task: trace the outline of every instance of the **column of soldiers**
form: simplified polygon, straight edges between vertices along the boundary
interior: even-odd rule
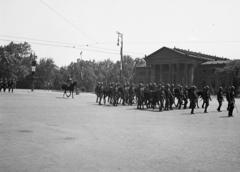
[[[106,98],[109,103],[115,106],[121,103],[124,105],[127,104],[132,106],[134,99],[137,105],[137,109],[151,108],[154,109],[158,107],[159,111],[164,111],[172,110],[175,105],[175,109],[184,109],[191,108],[191,114],[194,114],[195,107],[199,108],[198,101],[200,99],[202,99],[202,108],[204,109],[204,113],[207,113],[210,101],[212,100],[210,94],[210,90],[209,86],[205,86],[201,91],[194,85],[190,87],[186,86],[183,86],[179,84],[176,87],[174,84],[170,85],[171,84],[151,83],[145,84],[141,83],[137,85],[126,83],[122,85],[118,83],[114,83],[106,84],[99,82],[97,86],[95,91],[97,95],[97,100],[96,100],[99,104],[106,103]],[[228,103],[228,109],[227,107],[229,117],[231,117],[233,112],[235,101],[235,87],[231,86],[226,92],[226,99]],[[217,100],[219,104],[217,111],[221,113],[221,107],[224,100],[224,94],[223,89],[224,88],[220,87],[217,96]]]
[[[10,92],[13,92],[15,85],[15,80],[11,78],[10,79],[4,78],[5,79],[1,78],[0,79],[0,92],[6,92],[7,89],[9,93]]]

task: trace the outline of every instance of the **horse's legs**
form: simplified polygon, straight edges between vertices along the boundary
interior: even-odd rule
[[[66,90],[64,90],[63,97],[65,96],[66,92]]]

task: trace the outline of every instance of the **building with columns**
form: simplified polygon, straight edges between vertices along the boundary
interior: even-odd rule
[[[197,83],[197,73],[204,63],[214,61],[224,61],[222,62],[228,61],[228,59],[209,55],[181,49],[177,48],[162,47],[162,48],[145,57],[146,66],[141,66],[136,68],[135,81],[138,82],[155,82],[168,83],[175,84],[190,85]]]

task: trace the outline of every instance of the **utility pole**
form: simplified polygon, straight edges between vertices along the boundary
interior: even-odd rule
[[[123,34],[117,31],[118,32],[116,32],[118,36],[117,45],[118,47],[120,44],[120,59],[121,57],[120,62],[120,82],[122,82],[122,78],[123,64]]]

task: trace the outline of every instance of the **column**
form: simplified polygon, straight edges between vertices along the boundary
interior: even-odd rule
[[[162,81],[162,64],[159,65],[160,76],[158,77],[160,77],[159,80],[161,83]]]
[[[168,83],[172,84],[171,83],[171,69],[172,71],[171,66],[172,68],[171,64],[168,64]]]
[[[193,63],[190,68],[190,85],[192,85],[194,80],[194,68]]]
[[[184,66],[184,85],[187,85],[188,83],[188,71],[187,73],[188,64],[185,63]]]
[[[151,77],[150,81],[153,82],[155,81],[155,73],[156,65],[151,65]]]
[[[176,83],[179,84],[180,82],[180,64],[178,62],[176,65]]]
[[[171,82],[173,85],[174,81],[174,66],[175,65],[171,64]]]

